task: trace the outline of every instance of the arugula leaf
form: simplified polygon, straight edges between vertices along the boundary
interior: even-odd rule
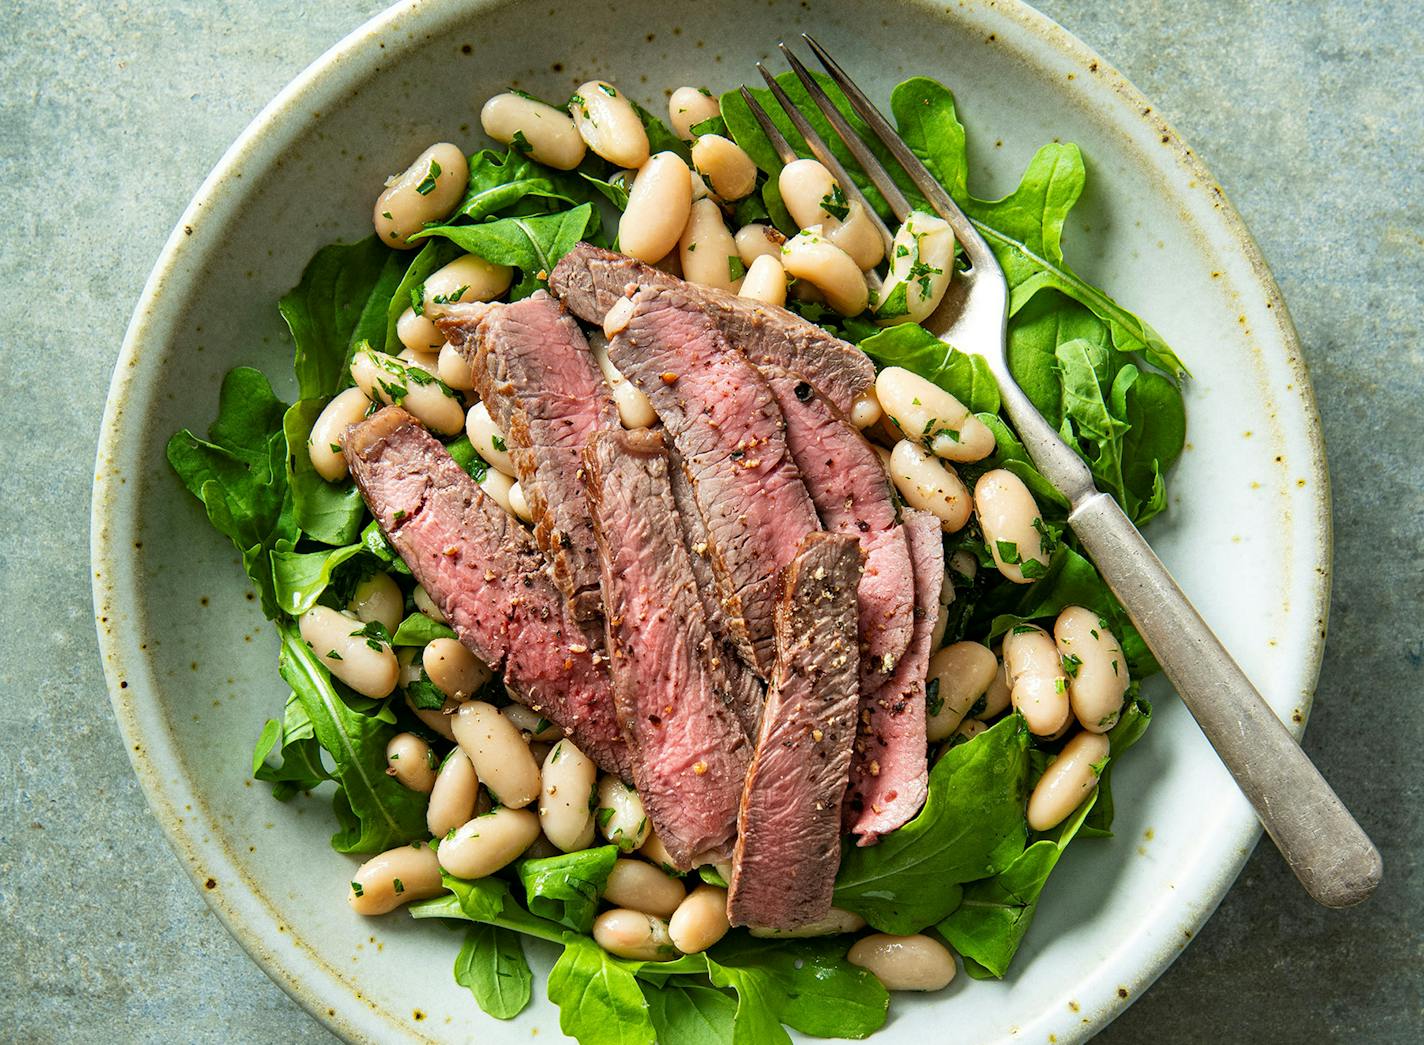
[[[1106,348],[1111,344],[1107,326],[1084,306],[1054,289],[1046,289],[1034,296],[1013,318],[1009,326],[1007,361],[1016,381],[1041,413],[1056,430],[1063,419],[1057,354],[1058,346],[1074,340],[1085,340]]]
[[[649,140],[650,154],[666,151],[673,152],[691,165],[690,144],[677,137],[664,122],[642,107],[629,99],[641,121]]]
[[[454,877],[442,871],[442,883],[450,893],[410,904],[407,911],[416,919],[431,918],[458,919],[494,925],[556,943],[562,942],[568,931],[557,924],[530,914],[515,901],[506,882],[498,878],[467,880]]]
[[[616,846],[610,845],[546,858],[525,860],[515,866],[526,893],[526,905],[531,914],[559,923],[581,933],[589,933],[597,912],[598,902],[619,852]]]
[[[293,693],[289,695],[282,720],[271,719],[266,722],[253,754],[253,778],[273,784],[273,796],[279,801],[286,801],[299,792],[310,791],[324,781],[331,779],[322,762],[321,753],[310,718],[300,700]],[[267,759],[273,750],[280,750],[282,761],[278,764],[268,763]]]
[[[1130,516],[1135,515],[1137,498],[1128,492],[1123,481],[1122,459],[1123,441],[1129,424],[1112,409],[1115,402],[1124,415],[1127,390],[1140,372],[1130,364],[1118,371],[1116,378],[1108,378],[1111,365],[1110,350],[1105,346],[1083,339],[1076,339],[1057,346],[1055,353],[1061,375],[1062,433],[1070,445],[1095,447],[1096,454],[1084,454],[1099,488],[1114,495]]]
[[[983,357],[962,352],[944,343],[926,329],[916,324],[901,324],[880,331],[860,342],[859,346],[881,367],[896,366],[912,371],[951,393],[972,411],[996,414],[1000,406],[1000,397],[996,380]]]
[[[974,743],[951,748],[932,768],[926,804],[914,819],[870,848],[847,847],[837,879],[835,905],[861,914],[875,929],[900,935],[913,933],[945,917],[958,901],[958,890],[950,887],[1001,871],[1023,850],[1026,834],[1025,808],[1030,736],[1022,717],[1014,713],[975,739]]]
[[[395,288],[386,307],[385,333],[369,341],[372,345],[384,344],[386,352],[398,355],[405,347],[397,335],[397,323],[401,315],[419,298],[426,279],[436,271],[458,258],[462,253],[458,246],[444,239],[434,239],[424,244],[411,260],[402,278]],[[353,350],[355,346],[362,338],[352,342]]]
[[[1185,444],[1186,428],[1185,407],[1181,392],[1171,381],[1152,371],[1140,371],[1126,396],[1125,410],[1122,414],[1129,426],[1122,444],[1122,470],[1125,487],[1140,500],[1134,519],[1140,527],[1166,507],[1165,489],[1162,476],[1179,460]]]
[[[737,1005],[736,1000],[724,991],[708,986],[703,986],[677,981],[669,981],[661,987],[643,983],[643,992],[659,1045],[734,1045],[733,1027]]]
[[[484,150],[469,157],[470,175],[465,196],[456,210],[447,221],[453,224],[458,218],[478,223],[529,197],[533,197],[571,205],[586,202],[587,194],[572,190],[576,184],[565,173],[554,171],[525,156],[512,147],[503,155],[493,150]]]
[[[410,576],[409,569],[379,527],[378,523],[373,518],[361,532],[360,541],[367,551],[396,572]]]
[[[510,217],[475,225],[443,225],[430,227],[413,235],[412,240],[435,236],[445,237],[466,251],[493,263],[517,267],[524,276],[511,292],[511,301],[526,297],[545,284],[548,276],[559,259],[591,231],[597,231],[598,216],[590,202],[570,210],[552,214]]]
[[[307,449],[307,444],[312,428],[328,400],[301,400],[288,409],[283,417],[283,429],[288,450],[286,475],[292,498],[294,521],[307,535],[326,544],[343,545],[355,540],[360,531],[366,510],[359,491],[350,479],[340,483],[329,483],[316,472]]]
[[[464,943],[456,958],[454,972],[455,981],[470,990],[480,1008],[490,1016],[503,1020],[512,1019],[526,1008],[532,998],[532,975],[517,934],[509,929],[476,922],[467,929]]]
[[[548,998],[560,1008],[560,1028],[583,1045],[656,1045],[656,1034],[647,1004],[634,973],[604,951],[590,938],[569,933],[564,936],[564,951],[549,974],[547,989]]]
[[[334,764],[333,780],[339,785],[332,804],[341,827],[330,842],[338,852],[379,852],[427,835],[425,817],[426,795],[407,789],[386,772],[386,745],[397,730],[392,726],[348,707],[337,692],[328,673],[298,633],[295,623],[283,622],[278,625],[281,641],[278,671],[294,692],[311,722],[316,739],[329,754]]]
[[[1056,507],[1060,516],[1066,513],[1070,503],[1031,463],[1026,449],[1006,423],[996,414],[980,413],[976,416],[991,430],[996,440],[996,452],[991,461],[992,466],[1004,468],[1019,477],[1033,494],[1041,510],[1050,516]]]
[[[333,572],[344,563],[367,551],[363,543],[354,543],[343,547],[307,553],[297,553],[291,550],[292,541],[281,540],[271,554],[275,598],[280,609],[293,616],[299,616],[315,605],[332,580]]]
[[[417,611],[410,614],[399,624],[392,639],[392,644],[396,646],[423,646],[438,638],[457,638],[455,631],[447,625],[439,623],[423,613]]]

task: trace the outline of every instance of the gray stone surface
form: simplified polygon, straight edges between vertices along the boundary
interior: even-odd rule
[[[162,0],[91,5],[29,0],[0,10],[0,178],[8,199],[0,235],[0,341],[4,354],[0,432],[12,458],[0,475],[0,630],[9,642],[0,673],[0,1039],[31,1041],[331,1041],[246,958],[195,894],[151,821],[114,727],[97,660],[87,572],[87,512],[97,421],[128,314],[165,235],[203,176],[263,102],[329,44],[382,5],[372,0],[266,0],[255,4]],[[1424,1024],[1419,851],[1424,845],[1418,753],[1424,745],[1423,485],[1417,403],[1424,394],[1418,283],[1424,274],[1418,143],[1424,130],[1417,62],[1424,49],[1416,4],[1274,3],[1049,0],[1040,6],[1112,60],[1149,95],[1213,169],[1258,238],[1286,293],[1320,392],[1336,498],[1336,565],[1332,632],[1307,747],[1385,851],[1387,882],[1369,905],[1337,914],[1312,907],[1270,846],[1260,847],[1216,916],[1170,971],[1100,1041],[1418,1041]],[[42,394],[64,373],[64,394]]]

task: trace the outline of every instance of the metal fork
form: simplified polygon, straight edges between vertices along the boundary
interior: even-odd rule
[[[1367,899],[1382,878],[1382,860],[1376,848],[1199,614],[1115,500],[1098,490],[1083,459],[1059,438],[1014,380],[1006,359],[1008,284],[986,240],[889,123],[819,43],[803,33],[804,40],[853,109],[895,159],[933,209],[952,227],[968,263],[950,282],[954,299],[935,314],[946,317],[938,336],[949,345],[982,354],[999,382],[1003,405],[1037,469],[1071,502],[1067,520],[1211,743],[1251,803],[1266,830],[1311,896],[1326,907],[1347,907]],[[901,223],[912,210],[904,194],[801,61],[782,42],[779,49],[819,110]],[[849,198],[876,214],[841,163],[763,64],[756,66],[813,155],[831,171]],[[740,93],[785,164],[798,156],[745,86]],[[875,217],[888,246],[892,232]]]

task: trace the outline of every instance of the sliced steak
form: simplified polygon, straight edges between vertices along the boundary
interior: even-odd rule
[[[872,845],[883,835],[903,825],[919,811],[927,794],[926,682],[932,633],[936,621],[944,572],[942,534],[938,520],[928,513],[906,508],[904,518],[915,582],[915,621],[911,643],[888,682],[872,698],[862,700],[845,811],[845,828],[859,836],[858,845]]]
[[[861,563],[858,540],[845,534],[814,534],[783,574],[784,589],[776,617],[777,661],[756,748],[741,803],[729,896],[731,923],[791,930],[814,922],[828,914],[840,856],[841,815],[856,728],[858,674],[856,590]]]
[[[513,696],[562,727],[575,743],[604,769],[629,779],[629,753],[615,715],[612,690],[601,635],[588,633],[572,615],[527,531],[484,494],[439,442],[402,409],[388,407],[348,430],[344,443],[346,460],[367,504],[384,533],[448,619],[463,643],[502,677]]]
[[[552,566],[552,576],[582,621],[597,619],[600,606],[597,554],[579,475],[582,451],[593,431],[618,426],[616,409],[580,328],[555,299],[541,291],[524,300],[463,312],[457,309],[438,322],[442,332],[470,363],[478,393],[504,435],[534,521],[534,539]]]
[[[623,374],[647,395],[684,461],[707,528],[709,559],[716,577],[732,640],[749,664],[765,677],[774,659],[772,635],[778,572],[793,559],[805,535],[820,530],[819,519],[786,444],[783,418],[764,379],[742,354],[736,351],[684,286],[646,286],[635,294],[627,324],[609,343],[610,358]]]
[[[708,625],[670,481],[669,460],[661,432],[620,430],[596,433],[585,452],[585,479],[601,560],[602,592],[616,708],[631,749],[635,784],[657,833],[680,870],[729,857],[735,838],[738,807],[751,753],[750,743],[732,706],[727,658]]]
[[[866,562],[859,586],[860,673],[862,693],[871,693],[883,685],[906,650],[911,639],[915,601],[914,579],[904,530],[897,522],[888,477],[873,447],[848,420],[799,376],[767,367],[763,372],[787,421],[786,438],[793,457],[826,530],[859,537]]]
[[[855,399],[875,383],[874,365],[862,351],[785,309],[739,297],[725,291],[689,283],[629,257],[582,242],[560,260],[550,277],[550,287],[581,320],[599,325],[612,304],[634,287],[649,285],[682,288],[690,302],[705,310],[718,324],[726,338],[758,366],[775,366],[801,375],[840,410],[848,413]]]

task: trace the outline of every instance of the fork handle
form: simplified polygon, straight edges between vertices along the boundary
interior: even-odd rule
[[[1370,896],[1382,877],[1382,859],[1371,841],[1193,606],[1129,518],[1109,495],[1093,490],[1077,501],[1067,520],[1203,731],[1250,802],[1266,830],[1299,880],[1316,901],[1332,909],[1353,906]]]

